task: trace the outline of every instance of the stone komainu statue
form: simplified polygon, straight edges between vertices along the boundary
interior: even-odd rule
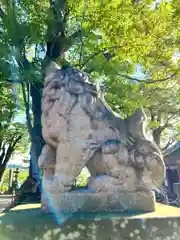
[[[42,114],[43,136],[46,143],[39,160],[39,166],[44,169],[43,188],[47,191],[55,193],[71,191],[72,183],[85,165],[92,174],[87,187],[95,189],[96,192],[106,192],[115,190],[132,191],[139,191],[137,190],[149,191],[160,186],[164,179],[165,175],[165,168],[161,153],[155,143],[150,141],[146,133],[146,117],[142,109],[138,110],[130,117],[124,120],[110,109],[103,98],[99,97],[96,87],[91,83],[88,75],[71,67],[63,69],[51,69],[47,74],[45,79],[42,104]]]

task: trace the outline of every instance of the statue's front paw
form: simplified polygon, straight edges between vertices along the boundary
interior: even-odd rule
[[[64,183],[64,182],[57,178],[55,178],[52,183],[51,192],[54,193],[62,193],[67,192],[71,190],[71,186],[66,186]]]
[[[43,187],[43,191],[47,193],[50,193],[52,188],[52,180],[48,179],[43,179],[42,185]]]
[[[139,183],[136,187],[136,191],[139,192],[149,192],[150,191],[146,185],[142,183],[140,185]]]

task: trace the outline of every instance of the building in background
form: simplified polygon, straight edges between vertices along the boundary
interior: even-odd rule
[[[175,194],[180,194],[180,142],[178,142],[175,144],[166,151],[164,155],[164,159],[166,166],[166,184],[168,189],[168,193],[173,196]]]

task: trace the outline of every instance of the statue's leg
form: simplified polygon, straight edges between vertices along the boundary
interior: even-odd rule
[[[66,192],[70,190],[77,176],[81,171],[88,161],[91,158],[95,151],[94,148],[92,150],[89,146],[91,145],[90,142],[86,142],[86,149],[81,143],[82,140],[80,141],[74,139],[72,140],[71,140],[59,143],[56,153],[56,164],[54,177],[53,184],[52,192]]]
[[[52,186],[52,182],[54,175],[54,169],[52,168],[47,169],[49,168],[45,169],[43,169],[42,187],[41,202],[41,208],[43,211],[44,212],[48,212],[50,211],[49,206],[49,193],[51,193]]]
[[[52,181],[54,176],[55,163],[56,157],[56,150],[47,144],[43,147],[41,155],[38,161],[39,167],[43,169],[42,186],[41,202],[41,206],[43,211],[49,211],[49,210],[48,201],[49,203],[48,193],[51,192],[52,185]]]
[[[56,159],[56,152],[55,148],[54,148],[47,144],[45,144],[43,148],[40,156],[38,160],[38,164],[39,168],[50,168],[54,167]]]
[[[45,189],[45,191],[50,191],[51,185],[52,185],[52,181],[54,174],[55,165],[56,161],[56,150],[52,147],[47,144],[43,147],[41,155],[38,161],[39,167],[43,169],[43,189]]]

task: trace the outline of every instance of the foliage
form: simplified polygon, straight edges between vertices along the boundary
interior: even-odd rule
[[[81,21],[83,28],[84,34],[79,44],[83,49],[74,46],[70,54],[75,50],[80,52],[80,67],[91,73],[91,75],[97,79],[101,78],[104,83],[108,88],[109,92],[105,97],[113,109],[121,114],[121,116],[126,117],[134,112],[138,107],[143,106],[149,110],[150,126],[154,139],[158,145],[163,141],[161,147],[167,147],[176,139],[175,136],[179,136],[178,126],[180,106],[179,95],[180,91],[179,78],[180,71],[178,54],[179,50],[179,33],[177,29],[179,22],[179,7],[176,1],[163,1],[159,2],[151,1],[142,1],[134,3],[133,1],[108,1],[91,1],[87,4],[83,1],[79,1],[79,8],[72,7],[74,16],[73,21],[75,26],[77,21]],[[141,72],[136,72],[136,68],[137,64],[141,66]],[[71,62],[78,62],[74,55],[70,59]],[[163,138],[166,134],[168,137]]]
[[[0,191],[2,192],[6,192],[8,191],[9,175],[9,169],[6,169],[3,176],[3,180],[0,187]],[[20,171],[19,176],[18,174],[18,179],[21,185],[23,182],[24,182],[28,175],[28,171]]]
[[[108,84],[109,88],[109,92],[106,96],[107,101],[110,103],[111,107],[125,117],[133,113],[138,107],[142,106],[148,110],[149,122],[149,126],[152,131],[155,141],[160,145],[160,140],[164,140],[161,143],[162,148],[166,146],[167,147],[175,141],[178,140],[179,132],[180,105],[179,96],[180,88],[178,83],[162,84],[156,83],[152,85],[145,83],[137,83],[139,84],[130,83],[124,80],[123,82],[118,80],[116,81],[111,81]]]
[[[180,35],[178,29],[179,24],[180,8],[176,0],[168,1],[155,1],[151,0],[135,1],[113,1],[105,0],[101,1],[93,0],[88,1],[80,0],[56,1],[52,4],[47,0],[30,0],[12,1],[2,0],[2,6],[3,14],[1,14],[2,29],[0,37],[1,46],[0,49],[0,66],[2,79],[7,80],[11,80],[25,84],[25,89],[26,99],[30,100],[28,88],[31,83],[42,81],[43,75],[44,65],[47,59],[47,54],[46,50],[49,42],[59,46],[58,53],[55,54],[55,60],[62,65],[67,62],[76,67],[87,71],[97,81],[101,81],[104,85],[108,87],[108,94],[106,94],[106,98],[111,107],[125,117],[133,113],[140,105],[149,109],[150,126],[156,141],[160,145],[159,138],[173,127],[173,130],[177,136],[179,127],[177,123],[179,116],[179,81],[178,77],[180,73],[178,56]],[[33,104],[23,99],[26,103],[26,118]],[[12,61],[12,54],[15,59],[14,68],[16,67],[16,71],[12,71],[12,65],[6,61],[10,59]],[[137,63],[141,68],[141,78],[136,70]],[[33,49],[33,55],[29,58],[29,49]],[[12,72],[17,72],[13,76]]]
[[[27,150],[28,144],[28,139],[26,129],[24,124],[19,122],[14,121],[16,114],[17,111],[16,106],[13,100],[12,93],[10,88],[6,86],[6,87],[2,84],[0,87],[1,94],[0,95],[1,108],[0,111],[0,178],[1,178],[4,172],[7,163],[15,150],[22,151],[20,152],[24,152]]]
[[[76,186],[81,187],[83,187],[87,185],[88,178],[90,175],[87,169],[85,168],[83,168],[81,172],[76,179]]]

